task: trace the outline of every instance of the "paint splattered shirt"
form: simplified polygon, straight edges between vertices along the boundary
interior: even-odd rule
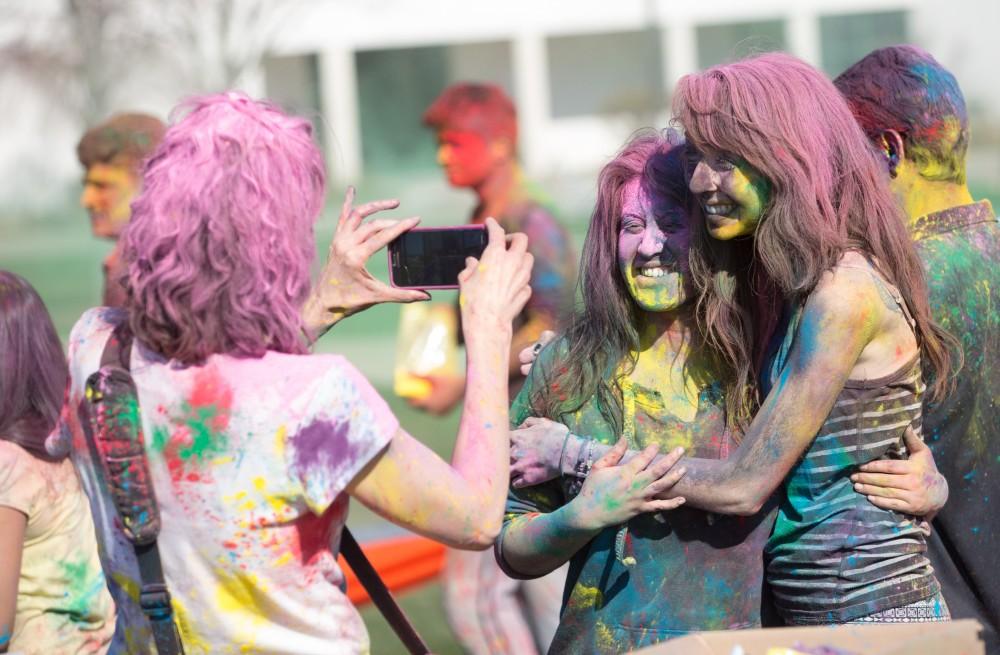
[[[399,427],[384,401],[355,368],[336,355],[302,356],[271,353],[256,359],[213,355],[201,366],[183,367],[157,357],[137,342],[133,349],[132,370],[138,390],[151,473],[164,525],[158,543],[186,653],[367,653],[369,640],[361,618],[344,593],[344,577],[336,562],[341,531],[347,516],[348,498],[344,490],[357,473],[385,447]],[[97,368],[111,327],[109,309],[97,309],[86,313],[72,332],[70,347],[73,404],[79,402],[85,378]],[[129,547],[122,548],[119,530],[101,538],[114,549],[109,564],[126,596],[134,599],[137,570]],[[84,452],[79,461],[96,488],[103,489],[99,473]],[[110,499],[101,493],[99,504],[114,514]]]
[[[106,652],[115,629],[115,609],[103,574],[94,536],[94,527],[84,494],[69,459],[57,463],[40,460],[12,442],[0,440],[0,505],[22,512],[27,518],[13,632],[0,642],[9,646],[11,652],[36,653],[97,654]]]
[[[988,200],[920,217],[911,229],[926,272],[932,313],[937,322],[960,341],[966,361],[956,380],[956,390],[938,405],[924,406],[924,433],[940,471],[949,482],[950,498],[938,517],[929,544],[931,559],[955,618],[972,617],[989,624],[987,650],[1000,649],[1000,593],[995,582],[1000,565],[1000,516],[994,507],[1000,476],[1000,225]]]
[[[615,653],[633,650],[693,631],[748,628],[760,626],[763,578],[763,549],[772,525],[772,504],[755,517],[720,516],[686,507],[659,514],[642,515],[629,521],[625,555],[636,559],[635,565],[627,568],[615,555],[616,527],[607,528],[571,558],[560,623],[549,653]],[[725,428],[724,400],[719,385],[711,384],[700,391],[697,415],[690,424],[669,413],[659,393],[632,382],[625,385],[634,402],[626,402],[625,422],[634,421],[635,448],[658,442],[662,451],[681,445],[694,457],[717,459],[726,456],[733,445]],[[503,530],[527,516],[553,511],[569,501],[576,486],[576,479],[568,477],[533,487],[510,490]],[[591,399],[578,411],[558,418],[571,432],[610,445],[618,439],[617,432],[601,414],[596,399]],[[511,411],[511,425],[518,425],[532,414],[529,398],[533,388],[553,366],[555,347],[543,349]]]
[[[889,375],[878,378],[846,381],[809,447],[783,481],[784,494],[766,551],[767,576],[778,612],[787,623],[798,625],[844,623],[933,597],[941,589],[926,558],[926,538],[915,517],[875,506],[863,495],[855,492],[849,477],[860,465],[879,459],[905,459],[907,454],[902,434],[910,425],[920,434],[924,385],[919,355]],[[800,335],[803,306],[787,307],[765,366],[764,393],[770,393]],[[872,278],[913,327],[914,323],[898,291],[872,272]]]

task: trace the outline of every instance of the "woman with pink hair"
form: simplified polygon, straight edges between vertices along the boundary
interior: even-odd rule
[[[366,628],[345,595],[336,555],[351,496],[395,523],[458,548],[487,549],[499,531],[508,479],[507,366],[512,320],[528,299],[531,262],[523,234],[506,238],[496,223],[488,220],[489,243],[480,261],[470,260],[460,279],[469,376],[464,412],[450,466],[404,431],[372,386],[340,355],[308,355],[304,330],[315,336],[345,310],[330,300],[345,280],[330,278],[342,265],[337,248],[310,299],[309,271],[314,251],[313,224],[324,203],[324,167],[308,122],[235,92],[198,98],[186,103],[146,167],[123,250],[128,266],[128,315],[105,308],[88,311],[74,328],[70,345],[70,408],[82,403],[86,378],[96,370],[114,327],[126,320],[134,334],[130,368],[137,387],[151,475],[162,519],[159,549],[181,637],[187,653],[367,653]],[[134,594],[138,573],[134,554],[115,522],[106,479],[88,451],[82,426],[74,422],[75,449],[85,486],[93,497],[112,589],[123,615],[121,635],[129,652],[146,652],[152,643]],[[353,210],[349,193],[339,229],[359,235],[359,258],[373,237],[410,228],[416,221],[361,223],[363,215],[395,203],[377,203]],[[328,324],[304,323],[302,306]]]
[[[783,482],[784,495],[766,552],[767,575],[779,613],[790,624],[945,620],[949,613],[927,558],[924,533],[903,498],[866,497],[851,479],[871,461],[905,458],[908,448],[923,447],[907,430],[920,431],[922,395],[940,398],[947,392],[952,364],[948,350],[951,340],[931,319],[922,270],[882,168],[840,94],[818,70],[786,54],[766,54],[681,78],[674,97],[674,110],[691,144],[690,187],[704,215],[700,246],[692,250],[692,270],[699,287],[706,335],[742,388],[736,416],[748,426],[741,447],[724,463],[687,461],[688,475],[677,489],[691,504],[732,514],[757,510]]]

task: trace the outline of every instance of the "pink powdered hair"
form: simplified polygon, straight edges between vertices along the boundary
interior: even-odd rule
[[[305,353],[301,335],[300,309],[310,289],[310,267],[314,254],[313,225],[323,205],[326,180],[322,158],[307,120],[285,114],[275,106],[235,91],[190,99],[175,110],[164,139],[144,168],[141,194],[132,205],[132,219],[124,237],[130,321],[136,337],[164,357],[195,365],[214,353],[256,358],[271,350],[288,353]]]
[[[916,333],[922,349],[924,370],[932,376],[931,398],[939,398],[947,388],[952,364],[946,347],[951,341],[931,318],[923,270],[904,223],[903,214],[891,192],[885,170],[840,93],[824,75],[801,60],[783,53],[769,53],[712,68],[680,79],[674,97],[674,113],[686,131],[687,140],[698,150],[710,148],[737,156],[762,173],[771,185],[770,198],[750,247],[747,243],[710,241],[704,229],[696,230],[696,246],[692,250],[692,271],[702,293],[703,310],[709,341],[727,355],[739,378],[751,385],[768,335],[746,321],[749,315],[757,319],[774,309],[759,306],[761,296],[753,290],[773,285],[785,298],[799,303],[814,290],[822,275],[833,268],[848,249],[861,250],[900,291],[916,321]],[[734,276],[731,268],[736,251],[752,249],[748,269]]]

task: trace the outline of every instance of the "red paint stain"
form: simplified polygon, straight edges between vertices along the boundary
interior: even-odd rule
[[[205,367],[196,372],[192,391],[189,400],[190,407],[195,411],[206,408],[214,408],[214,415],[208,421],[209,427],[216,432],[227,429],[233,400],[233,392],[215,367]]]

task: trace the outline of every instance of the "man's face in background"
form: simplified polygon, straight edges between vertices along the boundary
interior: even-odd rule
[[[502,158],[502,154],[496,144],[488,142],[481,134],[471,131],[443,129],[437,133],[438,141],[437,160],[445,172],[450,184],[456,187],[476,187],[484,182]]]
[[[129,222],[131,214],[130,205],[138,190],[138,179],[131,167],[126,165],[95,163],[88,168],[84,178],[80,204],[90,215],[92,231],[95,236],[110,239],[117,239]]]

